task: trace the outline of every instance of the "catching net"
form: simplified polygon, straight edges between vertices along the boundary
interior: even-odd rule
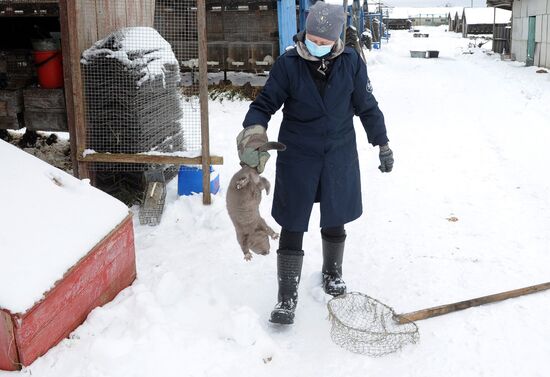
[[[400,324],[394,319],[395,313],[393,309],[373,298],[358,292],[351,292],[344,295],[335,297],[328,302],[329,318],[332,324],[331,337],[336,344],[350,351],[371,356],[380,356],[397,351],[407,344],[416,343],[419,339],[419,333],[417,325],[413,322]]]

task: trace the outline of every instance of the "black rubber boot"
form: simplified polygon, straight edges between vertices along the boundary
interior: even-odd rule
[[[342,266],[345,241],[346,235],[337,238],[327,237],[323,235],[322,239],[323,259],[322,275],[323,279],[323,288],[326,293],[334,296],[338,296],[346,293],[346,285],[342,278]]]
[[[297,305],[298,295],[298,287],[300,279],[304,252],[292,250],[278,250],[277,261],[278,287],[278,302],[271,313],[270,322],[280,324],[291,324],[294,322],[295,310]]]

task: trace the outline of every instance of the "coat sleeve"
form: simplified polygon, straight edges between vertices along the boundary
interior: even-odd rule
[[[357,53],[357,67],[354,79],[355,86],[352,98],[355,114],[360,117],[362,123],[367,135],[369,143],[373,145],[384,145],[389,141],[387,135],[384,117],[372,92],[372,88],[368,77],[366,65]]]
[[[275,62],[271,70],[268,78],[261,92],[251,104],[243,122],[243,126],[246,127],[253,125],[261,125],[267,128],[271,117],[283,104],[288,97],[289,89],[289,82],[283,60],[280,56]]]

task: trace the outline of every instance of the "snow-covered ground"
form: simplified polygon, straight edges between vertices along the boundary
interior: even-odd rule
[[[392,174],[379,173],[377,151],[368,144],[360,123],[356,118],[365,212],[360,219],[348,225],[344,275],[350,290],[368,293],[401,313],[550,281],[550,178],[546,172],[550,161],[550,74],[536,74],[536,70],[474,49],[467,55],[469,40],[443,30],[423,28],[431,37],[417,42],[410,33],[394,31],[389,43],[367,55],[374,92],[385,115],[396,162]],[[249,102],[211,102],[210,107],[212,152],[224,155],[225,165],[217,167],[222,188],[211,206],[203,207],[201,196],[177,197],[177,181],[170,182],[165,213],[160,227],[146,227],[135,220],[138,280],[111,303],[93,311],[84,324],[67,339],[23,371],[0,376],[102,376],[420,376],[547,376],[550,369],[550,328],[548,320],[549,291],[417,322],[421,342],[379,359],[351,353],[331,343],[326,305],[328,299],[319,287],[321,259],[318,206],[314,210],[304,242],[305,257],[295,326],[281,329],[269,325],[267,319],[277,297],[275,243],[269,256],[255,256],[251,262],[244,261],[225,207],[225,186],[239,166],[234,143]],[[430,43],[427,48],[440,50],[440,59],[411,59],[408,52],[418,43]],[[271,225],[277,225],[270,217],[271,195],[263,201],[261,211]],[[267,134],[276,139],[281,112],[274,115]],[[268,163],[265,176],[273,182],[275,157]]]

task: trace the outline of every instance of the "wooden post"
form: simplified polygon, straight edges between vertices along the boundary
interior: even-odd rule
[[[67,107],[67,117],[70,136],[71,152],[71,159],[73,166],[73,174],[79,178],[90,178],[90,173],[87,164],[78,160],[77,155],[86,148],[86,127],[80,63],[80,54],[79,35],[81,31],[77,21],[77,2],[80,3],[80,0],[59,0],[61,35],[64,74],[65,96]]]
[[[454,303],[439,306],[408,313],[396,315],[395,318],[401,324],[411,321],[416,321],[438,316],[465,309],[486,304],[500,301],[550,289],[550,282],[541,284],[491,295]]]
[[[211,204],[210,181],[210,161],[209,138],[208,96],[207,52],[206,19],[206,11],[205,0],[197,0],[197,18],[198,40],[199,88],[199,95],[201,115],[201,132],[202,154],[203,190],[203,204]]]
[[[279,33],[279,54],[282,55],[287,47],[293,45],[293,37],[296,33],[297,29],[296,8],[295,0],[277,0],[278,31]]]
[[[493,52],[499,52],[497,51],[496,50],[496,43],[495,43],[497,36],[497,7],[494,7],[493,10]]]

